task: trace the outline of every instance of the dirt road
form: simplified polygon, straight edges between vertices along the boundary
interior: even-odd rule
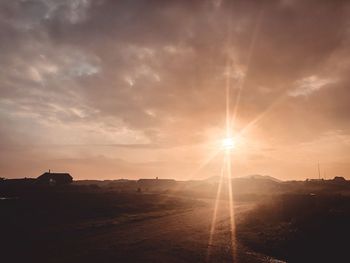
[[[95,230],[82,237],[83,245],[80,241],[79,247],[75,247],[75,241],[72,242],[71,251],[69,258],[59,257],[64,261],[84,260],[84,262],[163,262],[171,263],[176,262],[261,262],[277,262],[272,259],[260,254],[251,251],[240,243],[234,242],[235,252],[232,251],[230,220],[228,205],[227,201],[221,201],[218,210],[215,230],[212,245],[208,246],[210,232],[214,207],[214,201],[209,201],[206,205],[186,211],[178,211],[172,214],[113,226]],[[245,211],[249,209],[249,205],[236,204],[235,207],[235,216],[236,220],[242,220],[244,216]]]

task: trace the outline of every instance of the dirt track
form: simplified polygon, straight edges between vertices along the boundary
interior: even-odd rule
[[[236,244],[236,252],[234,256],[231,247],[230,223],[227,202],[221,201],[219,208],[216,227],[212,245],[208,246],[209,235],[213,212],[213,202],[208,202],[208,205],[190,210],[186,211],[181,211],[168,215],[114,226],[103,229],[97,229],[84,237],[83,250],[76,248],[76,258],[65,258],[68,261],[85,259],[86,262],[173,262],[233,262],[233,258],[238,262],[276,262],[269,258],[251,251],[240,243]],[[236,220],[242,220],[244,213],[249,207],[246,205],[235,205]]]

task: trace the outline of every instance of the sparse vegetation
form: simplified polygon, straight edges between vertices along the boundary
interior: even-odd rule
[[[121,193],[116,191],[87,186],[39,187],[15,188],[11,186],[10,189],[0,189],[0,196],[4,196],[5,192],[10,197],[0,201],[0,231],[1,235],[0,244],[2,250],[1,261],[6,262],[22,262],[29,258],[38,262],[47,262],[50,257],[55,262],[65,261],[59,251],[65,250],[65,254],[69,259],[78,251],[82,251],[86,249],[83,244],[88,235],[92,240],[95,233],[99,233],[134,222],[138,222],[152,218],[162,217],[176,212],[188,210],[200,206],[201,202],[185,200],[173,197],[165,197],[158,194],[144,194],[135,192],[127,192]],[[72,251],[72,247],[76,247],[76,251]],[[72,262],[68,259],[64,262]]]
[[[350,233],[350,197],[346,196],[325,194],[321,195],[290,194],[288,195],[275,196],[273,200],[261,204],[248,215],[246,219],[239,227],[239,237],[249,246],[258,251],[292,262],[343,262],[341,259],[347,258],[347,239]]]
[[[95,262],[102,259],[109,263],[111,259],[123,262],[139,262],[143,260],[142,255],[151,256],[150,262],[154,262],[153,254],[148,252],[161,247],[164,259],[176,252],[189,262],[205,260],[212,210],[218,185],[216,178],[210,180],[163,183],[159,180],[147,181],[147,187],[143,187],[136,181],[125,180],[76,182],[70,185],[46,185],[36,184],[34,179],[24,179],[8,180],[0,184],[0,228],[1,234],[0,245],[3,249],[2,259],[8,258],[15,262],[23,261],[28,257],[43,263],[48,258],[52,258],[54,262],[71,262],[75,259],[81,262]],[[326,180],[290,182],[277,182],[268,178],[242,178],[233,180],[234,199],[237,206],[237,231],[240,257],[244,259],[252,253],[245,253],[245,249],[262,253],[262,257],[258,256],[252,262],[257,262],[266,255],[292,262],[333,262],[346,257],[346,245],[343,241],[350,233],[350,207],[349,182],[344,180]],[[229,213],[228,198],[227,192],[223,191],[220,200],[225,208],[218,213],[218,225],[216,235],[221,243],[214,249],[215,258],[221,258],[223,262],[232,262],[232,253],[227,249],[221,250],[230,243],[228,216],[221,213]],[[166,245],[163,240],[167,240],[174,245]],[[141,255],[136,257],[135,250]]]

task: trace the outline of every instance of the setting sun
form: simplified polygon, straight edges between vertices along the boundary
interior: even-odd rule
[[[226,137],[228,138],[224,138],[222,141],[222,147],[227,150],[230,150],[234,148],[235,146],[235,140],[231,137]]]

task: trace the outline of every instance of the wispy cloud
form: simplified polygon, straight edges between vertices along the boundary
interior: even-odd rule
[[[295,88],[291,90],[288,92],[289,96],[295,97],[304,96],[308,96],[317,91],[327,86],[328,85],[336,82],[337,81],[331,78],[321,78],[315,75],[313,75],[296,81],[295,84]]]
[[[306,141],[331,129],[339,128],[350,135],[350,96],[348,67],[350,55],[348,45],[350,41],[349,27],[350,15],[349,3],[345,1],[235,1],[189,1],[97,0],[13,0],[0,2],[0,144],[26,145],[72,144],[89,145],[119,145],[109,156],[128,160],[138,153],[141,161],[149,156],[164,157],[165,148],[184,147],[184,151],[169,158],[176,174],[176,157],[184,159],[184,153],[195,156],[187,147],[191,145],[206,145],[212,130],[221,131],[225,121],[225,87],[227,79],[232,86],[230,103],[234,105],[242,80],[244,84],[237,110],[235,128],[240,129],[258,117],[259,121],[252,129],[246,148],[254,156],[257,148],[249,148],[259,137],[271,149]],[[0,148],[0,152],[6,159],[5,163],[12,164],[12,175],[17,173],[17,156],[8,156],[8,149]],[[81,158],[82,153],[59,150],[62,156],[71,154],[75,158]],[[280,103],[281,94],[288,94],[292,99]],[[317,102],[301,99],[317,94]],[[150,148],[156,148],[162,152],[152,155]],[[47,154],[40,149],[37,156],[44,158]],[[273,156],[285,158],[277,149]],[[106,155],[109,150],[103,149],[98,154]],[[293,122],[293,133],[286,121]],[[23,152],[23,159],[30,158],[30,154]],[[124,153],[129,148],[134,151],[128,155]],[[90,146],[91,153],[98,150]],[[57,150],[49,151],[53,156]],[[272,104],[277,110],[270,110]],[[134,145],[147,145],[138,148]],[[243,160],[243,155],[236,158]]]

